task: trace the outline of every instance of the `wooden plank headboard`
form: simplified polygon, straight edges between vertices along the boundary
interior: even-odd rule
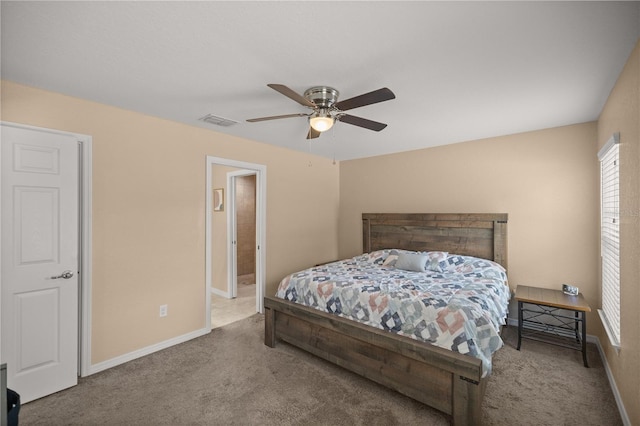
[[[363,252],[370,252],[375,250],[396,248],[417,251],[446,251],[453,254],[473,256],[493,260],[500,264],[507,270],[507,230],[508,214],[502,213],[475,214],[471,213],[454,214],[446,213],[363,213],[362,217],[363,225]]]

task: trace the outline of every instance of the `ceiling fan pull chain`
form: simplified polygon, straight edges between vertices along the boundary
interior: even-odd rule
[[[335,136],[336,129],[335,131],[336,126],[334,126],[332,131],[331,140],[332,138],[333,156],[333,160],[332,164],[335,165],[336,165],[335,153],[336,149]]]

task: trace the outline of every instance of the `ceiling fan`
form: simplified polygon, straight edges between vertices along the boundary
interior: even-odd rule
[[[310,126],[306,139],[311,139],[319,137],[321,133],[330,129],[337,120],[342,122],[376,131],[382,131],[388,124],[381,123],[344,113],[344,111],[389,100],[395,99],[394,93],[389,88],[383,88],[338,102],[339,92],[333,88],[325,86],[317,86],[307,89],[302,96],[283,84],[268,84],[267,86],[286,96],[302,105],[313,110],[309,113],[299,113],[248,119],[247,122],[255,122],[294,117],[308,117]]]

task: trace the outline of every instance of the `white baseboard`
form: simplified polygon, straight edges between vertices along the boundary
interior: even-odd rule
[[[87,376],[103,371],[136,359],[170,347],[204,335],[209,333],[211,330],[201,329],[193,332],[182,335],[132,352],[90,366],[89,371],[86,375]]]
[[[624,426],[631,426],[631,423],[625,408],[614,378],[603,350],[598,337],[594,335],[587,334],[587,342],[595,344],[598,350],[606,372],[608,380],[621,416]],[[509,317],[508,322],[508,326],[518,327],[518,319]]]
[[[213,287],[211,287],[211,293],[215,295],[229,299],[230,299],[229,293],[225,291],[223,291]]]
[[[614,378],[609,366],[608,362],[599,340],[598,336],[587,336],[593,338],[600,354],[609,382],[621,416],[624,426],[631,426],[631,422],[625,408]]]

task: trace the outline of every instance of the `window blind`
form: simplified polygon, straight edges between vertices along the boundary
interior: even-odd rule
[[[620,222],[619,203],[619,137],[616,133],[603,147],[598,154],[601,167],[601,237],[602,309],[598,311],[611,342],[615,347],[620,348],[620,269],[619,226]]]

